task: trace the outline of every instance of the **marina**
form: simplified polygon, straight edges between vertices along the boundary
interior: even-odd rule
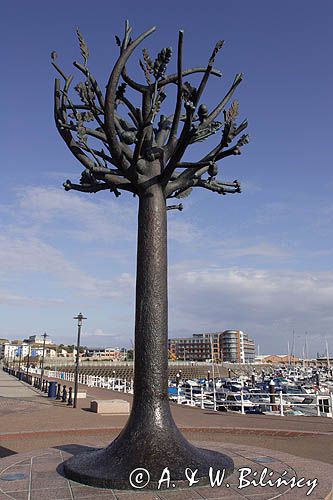
[[[276,367],[274,371],[271,366],[270,373],[266,375],[263,370],[260,375],[253,371],[251,375],[241,375],[233,377],[219,377],[212,378],[208,376],[188,378],[177,372],[177,376],[168,380],[168,396],[170,401],[176,404],[207,410],[238,413],[245,415],[251,414],[266,415],[278,415],[282,417],[286,415],[305,416],[321,416],[333,418],[333,380],[331,370],[324,368],[290,368]],[[94,371],[91,367],[89,370],[82,368],[79,375],[79,383],[91,387],[96,387],[126,393],[133,394],[133,378],[118,376],[116,370],[109,367],[102,368],[104,376],[91,373],[100,373],[101,367],[96,366]],[[67,370],[45,370],[45,375],[51,378],[59,379],[65,382],[74,382],[74,370],[67,366]],[[29,372],[37,377],[41,374],[39,368],[32,368]]]

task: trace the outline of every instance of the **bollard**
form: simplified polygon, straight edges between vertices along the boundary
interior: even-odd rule
[[[316,402],[317,416],[320,416],[320,409],[319,398],[319,394],[317,390],[316,392]]]
[[[242,388],[240,393],[241,401],[241,414],[245,414],[244,403],[243,391]]]
[[[231,370],[232,369],[228,368],[228,377],[230,380],[231,376]]]
[[[45,381],[46,380],[42,379],[42,384],[40,388],[43,393],[44,391],[45,385]]]
[[[318,370],[316,373],[316,384],[319,390],[320,384],[320,378]]]
[[[62,402],[66,402],[67,398],[67,394],[66,385],[63,386],[62,398]]]
[[[68,396],[68,400],[67,405],[70,406],[73,404],[72,393],[72,389],[73,391],[72,387],[69,387],[68,393],[69,392]]]
[[[275,384],[273,380],[271,380],[269,384],[269,388],[270,400],[271,406],[270,404],[271,411],[276,411],[277,409],[275,405],[274,406],[275,400]]]
[[[44,393],[48,393],[48,387],[49,383],[48,380],[45,380],[44,389]]]
[[[58,383],[57,393],[56,396],[56,400],[60,400],[61,398],[61,385],[62,384]]]
[[[282,391],[281,389],[279,392],[280,408],[280,416],[284,416],[283,402]]]
[[[180,388],[178,385],[177,390],[177,404],[180,404]]]
[[[204,409],[204,390],[202,385],[201,388],[201,409]]]

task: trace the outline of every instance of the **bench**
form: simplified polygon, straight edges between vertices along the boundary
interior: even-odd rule
[[[83,391],[79,391],[77,394],[77,398],[80,399],[86,398],[87,397],[87,393]]]
[[[90,411],[100,414],[116,414],[118,415],[129,414],[130,410],[130,404],[128,401],[117,399],[113,399],[111,400],[97,400],[91,401],[90,407]]]

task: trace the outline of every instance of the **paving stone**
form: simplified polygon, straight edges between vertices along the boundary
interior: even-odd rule
[[[31,495],[31,500],[54,500],[71,499],[72,497],[71,493],[68,487],[64,488],[51,488],[35,490],[32,490]]]
[[[0,500],[9,500],[13,499],[18,500],[28,500],[29,496],[29,494],[28,490],[23,490],[25,491],[11,491],[11,492],[6,494],[6,495],[0,492]]]
[[[109,494],[113,495],[110,490],[101,488],[96,488],[84,485],[78,485],[78,483],[73,483],[71,480],[71,489],[75,498],[84,498],[89,497],[93,495],[99,496],[105,494],[103,495]]]
[[[158,492],[158,495],[160,499],[174,499],[176,500],[199,499],[203,497],[198,493],[199,490],[195,491],[197,490],[190,488],[189,489],[183,490],[167,490],[169,491],[162,490]]]
[[[127,492],[118,490],[114,490],[113,492],[114,494],[116,499],[123,500],[158,500],[161,498],[158,494],[158,493],[153,491],[149,492]]]

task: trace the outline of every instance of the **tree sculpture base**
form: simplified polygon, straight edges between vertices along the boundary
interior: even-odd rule
[[[92,486],[106,488],[139,490],[144,489],[150,489],[184,487],[207,484],[209,480],[209,469],[212,468],[214,478],[218,470],[224,473],[224,479],[234,471],[234,465],[231,458],[218,452],[194,447],[183,438],[179,441],[160,442],[157,438],[151,450],[147,450],[147,443],[136,442],[124,442],[118,438],[106,448],[77,455],[63,463],[65,474],[69,479]],[[196,481],[191,485],[189,480],[192,476]]]

